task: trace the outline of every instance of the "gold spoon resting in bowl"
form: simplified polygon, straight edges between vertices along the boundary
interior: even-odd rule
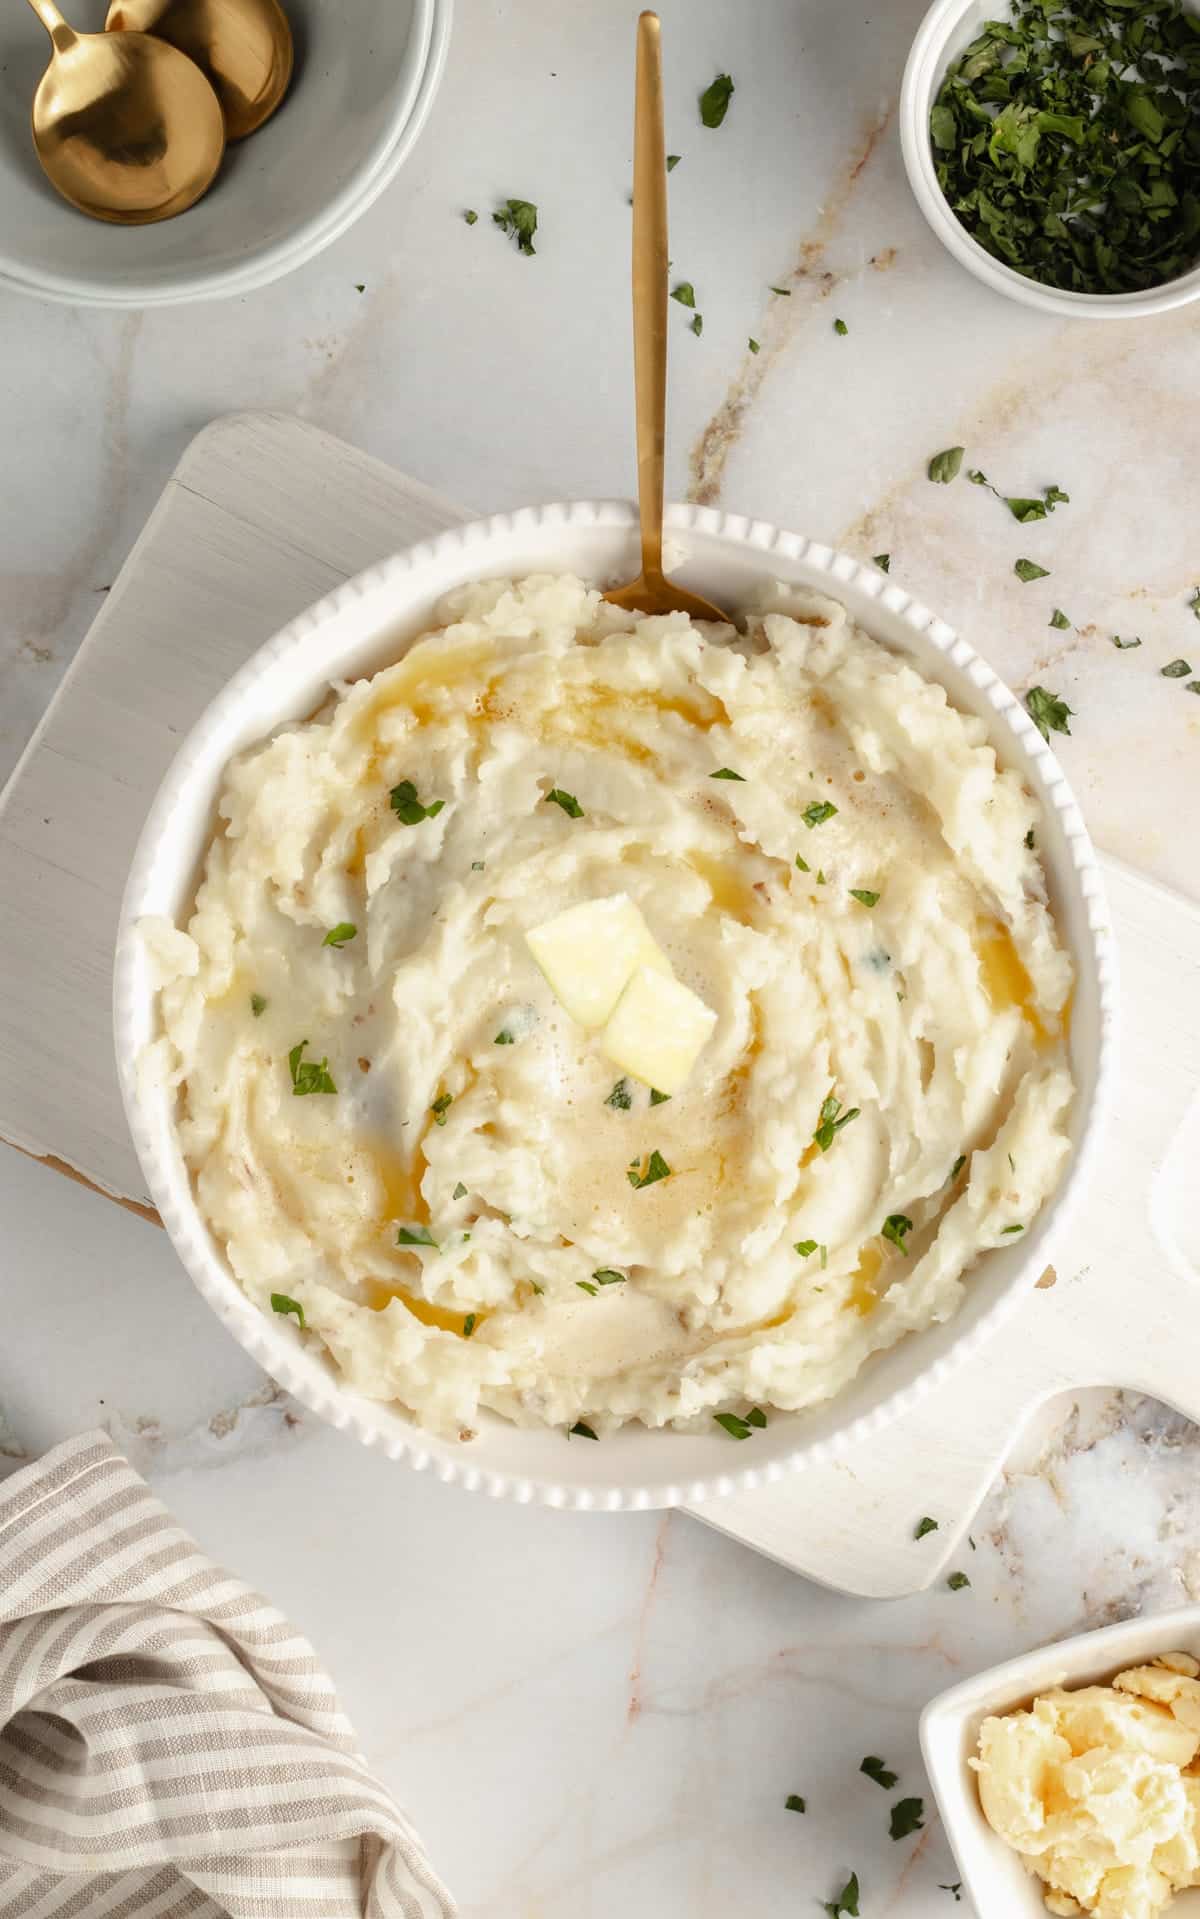
[[[69,202],[94,218],[120,224],[142,224],[172,217],[193,204],[209,186],[221,162],[225,141],[224,121],[216,94],[200,70],[172,45],[140,33],[113,35],[76,33],[50,0],[29,0],[51,37],[53,55],[33,98],[32,123],[35,148],[48,179]]]
[[[667,204],[660,21],[654,12],[642,12],[638,22],[635,124],[632,284],[638,470],[642,555],[642,572],[631,584],[606,592],[604,599],[625,609],[649,615],[678,611],[697,619],[730,623],[729,616],[714,604],[671,583],[664,575],[662,549],[668,294]]]
[[[264,123],[281,103],[292,76],[294,53],[291,29],[278,0],[112,0],[105,23],[108,31],[138,31],[155,36],[179,49],[202,69],[218,95],[225,118],[226,136],[230,141],[243,138]]]

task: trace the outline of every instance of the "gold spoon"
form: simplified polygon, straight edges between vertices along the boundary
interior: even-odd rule
[[[221,162],[226,137],[218,98],[200,70],[175,48],[141,33],[118,35],[76,33],[50,0],[29,0],[51,37],[53,53],[33,99],[32,120],[35,149],[49,180],[68,201],[94,218],[121,224],[143,224],[174,216],[193,204],[209,186]]]
[[[696,619],[731,623],[727,614],[708,601],[673,584],[664,576],[662,551],[668,294],[667,179],[665,161],[660,20],[655,13],[647,11],[638,20],[635,127],[632,284],[637,440],[642,556],[642,573],[628,585],[605,593],[604,599],[627,610],[648,614],[681,611]]]
[[[105,25],[108,31],[138,31],[155,36],[179,49],[203,70],[220,98],[228,140],[241,139],[263,124],[281,103],[291,78],[294,54],[292,32],[278,0],[112,0]]]

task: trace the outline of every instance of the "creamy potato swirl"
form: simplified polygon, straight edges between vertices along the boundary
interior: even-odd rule
[[[201,1208],[247,1294],[265,1310],[282,1294],[360,1392],[401,1403],[431,1428],[469,1433],[481,1407],[526,1424],[708,1423],[715,1412],[802,1408],[839,1391],[871,1352],[953,1313],[979,1257],[1029,1228],[1063,1168],[1072,1085],[1064,1036],[1073,972],[1049,911],[1037,848],[1039,809],[1015,772],[998,769],[983,723],[857,628],[834,601],[783,591],[746,633],[618,613],[577,579],[545,576],[462,588],[442,606],[442,623],[375,678],[343,687],[313,721],[287,726],[231,764],[187,932],[146,924],[160,970],[163,1033],[146,1065],[178,1083],[180,1136]],[[615,1068],[562,1007],[530,956],[524,933],[569,906],[622,893],[635,902],[675,973],[718,1017],[686,1084],[666,1101]]]

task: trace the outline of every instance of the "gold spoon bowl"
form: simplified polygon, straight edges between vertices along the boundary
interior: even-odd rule
[[[207,189],[219,168],[225,144],[224,122],[218,98],[200,69],[174,47],[140,32],[119,35],[76,33],[51,0],[29,0],[52,39],[52,57],[33,98],[32,123],[35,148],[46,175],[61,195],[84,213],[107,222],[134,225],[167,219],[191,206]]]
[[[202,69],[218,95],[224,116],[227,139],[237,141],[257,129],[274,113],[286,93],[293,71],[294,51],[291,29],[278,0],[112,0],[105,25],[108,31],[149,33],[179,49]]]

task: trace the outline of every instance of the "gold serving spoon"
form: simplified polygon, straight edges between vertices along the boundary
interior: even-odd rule
[[[222,159],[226,135],[220,105],[210,84],[195,64],[168,43],[137,32],[117,35],[76,33],[50,0],[28,0],[51,37],[53,53],[34,97],[32,119],[35,148],[48,179],[71,204],[95,218],[121,224],[143,224],[174,216],[193,204],[212,182]]]
[[[278,0],[112,0],[105,25],[108,31],[137,31],[154,35],[179,49],[201,68],[216,91],[224,113],[227,139],[241,139],[263,124],[282,102],[292,75],[294,53],[291,29]]]
[[[728,622],[730,617],[714,604],[671,583],[662,572],[668,289],[667,180],[665,157],[660,20],[649,10],[639,16],[637,39],[632,264],[635,384],[642,571],[632,583],[605,593],[604,599],[627,610],[650,615],[680,610],[695,619]]]

